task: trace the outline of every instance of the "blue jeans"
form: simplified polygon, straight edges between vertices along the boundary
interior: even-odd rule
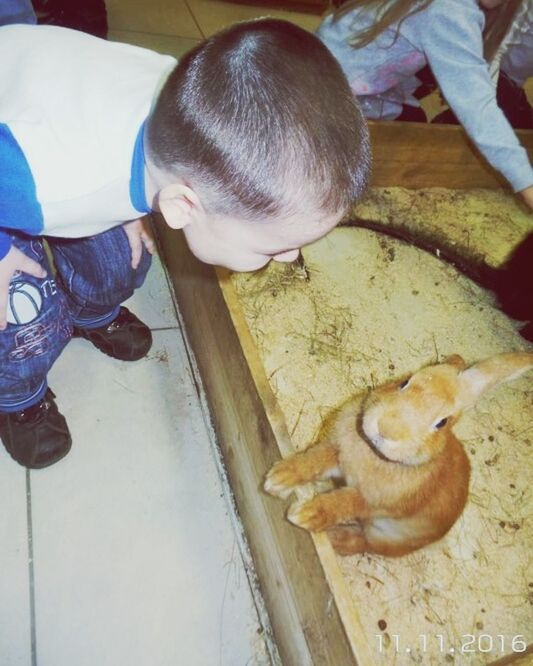
[[[131,250],[123,227],[119,226],[92,237],[77,239],[47,238],[57,272],[54,277],[41,238],[18,234],[13,236],[14,245],[44,267],[47,272],[46,278],[38,278],[25,274],[16,275],[11,279],[7,328],[0,332],[0,412],[14,412],[30,406],[41,400],[47,389],[47,373],[72,336],[73,324],[82,328],[97,328],[113,321],[118,314],[120,303],[130,297],[143,283],[151,263],[151,255],[144,249],[139,266],[135,270],[131,268]]]
[[[21,23],[34,24],[37,22],[35,13],[32,6],[31,0],[1,0],[0,5],[0,26],[3,25]]]

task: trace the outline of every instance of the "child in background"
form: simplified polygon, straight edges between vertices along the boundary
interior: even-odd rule
[[[204,261],[237,270],[256,270],[271,261],[296,260],[300,247],[328,233],[366,188],[370,166],[368,131],[362,115],[338,63],[316,37],[285,21],[260,20],[235,25],[200,44],[179,61],[141,48],[105,41],[74,30],[49,26],[12,25],[0,28],[0,267],[0,437],[14,460],[29,468],[47,467],[69,453],[71,436],[47,383],[47,372],[74,332],[114,358],[133,361],[147,354],[151,344],[150,329],[120,304],[142,284],[150,264],[152,242],[139,217],[156,209],[171,227],[182,230],[193,253]],[[46,236],[58,272],[54,278],[42,245]]]
[[[527,79],[533,75],[533,0],[507,0],[504,4],[485,14],[487,18],[483,36],[485,58],[490,64],[491,75],[496,84],[496,101],[512,127],[522,129],[533,129],[533,108],[529,102],[524,87]],[[449,109],[440,113],[431,120],[432,123],[459,123],[454,113]],[[427,67],[422,74],[431,77],[431,71]],[[415,93],[420,100],[423,86]],[[437,85],[433,80],[433,87],[436,89]],[[419,79],[422,73],[417,73]]]
[[[515,192],[519,192],[526,203],[533,209],[533,170],[527,154],[497,103],[495,84],[490,75],[488,63],[484,56],[483,32],[486,18],[482,8],[493,9],[506,0],[459,0],[351,0],[324,19],[317,34],[340,62],[354,93],[358,96],[363,112],[367,118],[389,120],[402,119],[402,113],[420,106],[414,94],[421,82],[414,75],[428,64],[449,106],[488,162],[506,178]]]

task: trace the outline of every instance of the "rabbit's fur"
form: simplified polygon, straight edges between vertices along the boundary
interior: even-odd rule
[[[404,555],[440,539],[450,529],[462,512],[468,496],[470,465],[462,445],[452,432],[453,426],[464,409],[470,408],[487,389],[514,378],[533,367],[533,353],[518,352],[498,355],[467,368],[462,358],[457,354],[436,365],[424,368],[407,379],[395,381],[348,400],[326,420],[315,444],[303,452],[276,463],[267,475],[264,488],[271,494],[286,498],[299,484],[334,478],[340,484],[336,489],[315,495],[311,500],[293,503],[288,512],[288,520],[310,531],[327,531],[334,548],[341,554],[371,552],[389,556]]]

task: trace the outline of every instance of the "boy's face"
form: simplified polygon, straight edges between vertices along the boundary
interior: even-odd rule
[[[151,162],[147,174],[149,201],[153,202],[153,207],[160,211],[171,228],[183,230],[189,247],[193,254],[204,263],[222,266],[235,271],[252,271],[262,268],[271,260],[291,262],[298,258],[300,248],[321,238],[337,225],[346,211],[342,209],[335,213],[316,212],[295,214],[291,216],[256,220],[213,214],[206,211],[195,189],[180,179],[172,180]],[[166,182],[162,187],[158,184]]]
[[[253,271],[263,267],[271,260],[283,262],[290,262],[297,259],[301,247],[319,239],[335,227],[343,216],[344,210],[334,214],[317,213],[314,217],[301,215],[290,218],[258,221],[209,215],[183,227],[184,233],[189,247],[195,256],[206,263],[222,266],[235,271]]]

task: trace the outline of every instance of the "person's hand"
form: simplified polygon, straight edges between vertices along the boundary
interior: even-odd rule
[[[130,245],[132,257],[131,265],[133,269],[137,268],[141,258],[143,245],[151,255],[155,250],[155,243],[148,228],[143,219],[138,219],[122,225],[127,236]]]
[[[9,287],[11,279],[15,272],[19,271],[33,276],[39,278],[44,278],[47,274],[45,269],[36,261],[28,257],[13,245],[6,256],[0,260],[0,330],[4,330],[7,326],[7,305],[9,293]]]
[[[532,185],[519,192],[522,198],[532,211],[533,209],[533,185]]]

